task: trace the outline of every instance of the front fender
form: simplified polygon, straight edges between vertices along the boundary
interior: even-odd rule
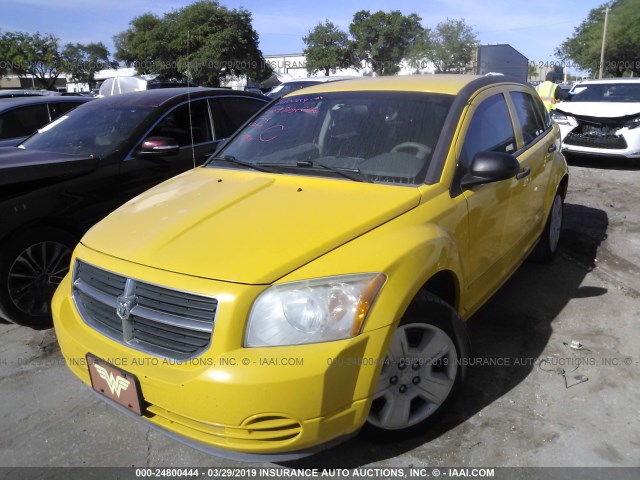
[[[454,276],[459,293],[463,291],[461,257],[456,239],[443,228],[432,223],[422,224],[406,217],[415,215],[418,208],[328,253],[281,279],[280,282],[284,282],[338,275],[369,272],[380,272],[385,274],[387,278],[364,325],[363,331],[370,331],[392,325],[397,325],[412,301],[428,280],[440,271],[447,270]]]

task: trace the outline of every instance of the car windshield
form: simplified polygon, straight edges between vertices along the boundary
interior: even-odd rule
[[[22,147],[31,150],[37,150],[68,154],[89,155],[102,157],[108,155],[117,150],[119,146],[151,112],[152,107],[136,108],[120,106],[116,107],[104,107],[96,104],[88,104],[65,115],[41,129],[34,135],[22,143]]]
[[[607,102],[630,103],[640,103],[640,82],[636,83],[619,83],[593,84],[575,85],[572,102]]]
[[[454,97],[449,95],[401,92],[336,92],[330,93],[299,95],[281,99],[248,125],[219,154],[220,160],[232,159],[236,162],[213,163],[230,168],[241,168],[240,162],[285,173],[308,175],[328,175],[355,179],[355,174],[363,181],[381,183],[420,184],[424,178],[435,147]]]

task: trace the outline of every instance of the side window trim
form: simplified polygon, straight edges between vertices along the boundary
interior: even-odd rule
[[[216,128],[214,120],[214,114],[212,106],[212,103],[215,102],[215,97],[206,97],[205,99],[206,101],[209,119],[211,132],[212,134],[212,138],[214,143],[218,141],[218,137],[217,135]]]
[[[54,117],[54,111],[55,107],[51,103],[47,103],[46,105],[47,109],[48,119],[49,119],[49,123],[53,121]]]

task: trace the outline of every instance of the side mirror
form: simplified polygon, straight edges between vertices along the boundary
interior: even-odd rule
[[[473,159],[468,173],[464,175],[461,181],[461,186],[467,189],[473,186],[500,181],[512,178],[518,174],[520,170],[520,165],[517,159],[513,155],[506,153],[486,151],[477,153]]]
[[[172,156],[179,153],[179,146],[175,139],[168,137],[149,137],[143,141],[141,146],[136,155],[140,157],[151,157]]]

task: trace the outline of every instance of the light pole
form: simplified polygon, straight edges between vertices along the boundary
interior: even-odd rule
[[[605,50],[606,36],[608,20],[608,16],[610,8],[608,4],[605,10],[604,28],[603,33],[601,52],[600,60],[599,75],[599,79],[602,79],[603,75],[604,54]]]

